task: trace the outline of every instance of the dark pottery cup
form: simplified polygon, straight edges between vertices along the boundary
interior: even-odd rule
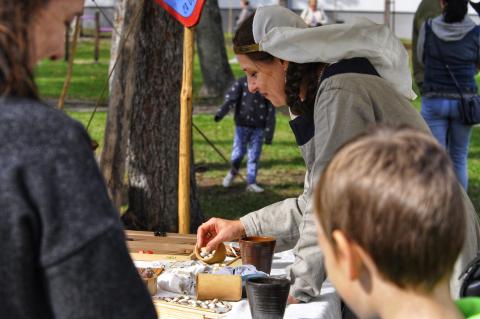
[[[240,250],[242,262],[244,264],[250,264],[255,266],[257,270],[262,271],[268,274],[270,273],[275,246],[276,242],[275,238],[270,237],[251,236],[253,237],[246,237],[240,240]]]
[[[248,302],[249,302],[252,319],[282,319],[284,315],[285,310],[290,287],[289,279],[283,278],[261,277],[263,278],[251,278],[247,279],[246,286]]]

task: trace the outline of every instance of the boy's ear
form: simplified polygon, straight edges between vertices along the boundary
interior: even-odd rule
[[[358,250],[360,248],[347,238],[343,232],[339,230],[336,230],[332,232],[332,237],[335,244],[335,249],[337,261],[345,275],[347,276],[350,281],[354,281],[360,278],[362,268],[362,259]]]

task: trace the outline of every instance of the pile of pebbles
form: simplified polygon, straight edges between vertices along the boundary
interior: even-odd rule
[[[210,252],[209,253],[206,249],[206,247],[202,247],[201,249],[200,256],[204,259],[209,259],[211,258],[215,255],[216,251],[217,250],[214,250]]]
[[[232,305],[230,303],[216,299],[203,301],[197,300],[187,295],[180,296],[171,298],[167,297],[161,297],[157,299],[170,303],[197,308],[201,309],[212,310],[219,314],[228,312],[232,309]]]

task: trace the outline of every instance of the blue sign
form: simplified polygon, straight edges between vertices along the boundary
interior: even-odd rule
[[[199,21],[201,13],[205,0],[154,0],[159,4],[165,9],[186,27],[191,27],[197,24]]]

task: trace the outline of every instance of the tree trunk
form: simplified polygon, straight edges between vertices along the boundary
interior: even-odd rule
[[[130,228],[178,232],[178,155],[181,77],[182,78],[183,27],[152,0],[129,0],[140,3],[143,7],[135,44],[136,53],[133,59],[134,70],[132,114],[130,125],[130,141],[128,153],[129,195],[129,214],[133,221]],[[191,230],[195,230],[203,219],[198,203],[192,155],[191,177]]]
[[[220,12],[218,4],[218,0],[208,0],[205,4],[202,14],[201,20],[199,24],[196,28],[196,40],[201,70],[203,77],[203,85],[199,93],[199,97],[213,98],[217,98],[223,95],[226,90],[232,83],[234,79],[232,71],[228,62],[228,58],[225,47],[225,43]]]
[[[112,32],[111,47],[111,52],[109,68],[109,73],[111,72],[116,61],[119,50],[121,40],[121,36],[123,32],[124,18],[126,13],[125,8],[127,4],[127,0],[115,0],[115,14],[113,24],[114,31]],[[112,75],[109,82],[109,88],[110,88],[109,92],[113,92],[113,84],[114,76]],[[131,14],[130,12],[127,14]]]
[[[288,0],[278,0],[278,4],[280,5],[288,8]]]
[[[106,126],[104,141],[104,147],[102,152],[100,166],[108,188],[110,195],[115,205],[119,210],[124,200],[122,196],[126,187],[125,179],[126,159],[129,135],[131,109],[133,100],[134,76],[135,35],[137,26],[131,26],[135,15],[137,15],[139,5],[133,0],[124,3],[126,9],[124,19],[126,27],[119,30],[124,30],[121,34],[118,46],[120,55],[114,74],[114,79],[110,94],[109,109],[108,107]],[[126,32],[130,33],[128,40],[126,37]]]

